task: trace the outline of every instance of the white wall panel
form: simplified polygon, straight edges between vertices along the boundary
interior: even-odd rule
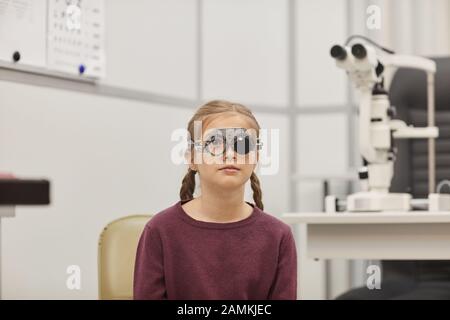
[[[116,86],[172,96],[191,98],[196,98],[197,62],[196,58],[197,50],[197,34],[196,25],[197,13],[196,0],[134,0],[132,1],[105,1],[106,7],[106,41],[107,47],[106,54],[107,72],[105,82]]]
[[[297,12],[296,30],[297,36],[297,64],[297,104],[301,106],[319,106],[342,105],[346,103],[346,80],[344,71],[336,67],[334,61],[329,54],[331,47],[335,44],[342,44],[345,40],[347,35],[346,32],[347,21],[346,12],[346,2],[343,0],[300,0],[296,2]]]
[[[255,103],[265,105],[283,106],[287,104],[288,87],[287,62],[287,0],[209,0],[203,2],[204,6],[203,15],[203,94],[205,99],[223,98],[245,103]]]

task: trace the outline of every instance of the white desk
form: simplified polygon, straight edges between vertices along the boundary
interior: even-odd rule
[[[352,213],[339,212],[335,213],[286,213],[281,216],[284,222],[291,224],[305,224],[307,232],[306,239],[307,256],[311,258],[325,259],[342,258],[348,259],[419,260],[450,260],[450,212],[415,212]]]

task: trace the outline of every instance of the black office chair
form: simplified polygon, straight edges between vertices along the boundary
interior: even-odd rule
[[[370,290],[364,287],[350,290],[337,298],[342,299],[450,299],[450,261],[430,260],[388,260],[381,261],[382,271],[382,281],[380,290]],[[391,186],[391,192],[404,192],[411,193],[414,198],[428,198],[428,178],[427,139],[402,139],[394,142],[399,152],[395,163],[394,176]],[[396,118],[404,120],[407,124],[422,127],[427,125],[427,107],[426,76],[424,71],[408,69],[400,69],[395,74],[390,89],[390,96],[391,104],[396,107],[397,114]],[[436,141],[436,182],[450,179],[450,56],[441,58],[433,58],[437,65],[435,88],[436,124],[439,128],[439,137]],[[449,188],[441,191],[449,193]]]

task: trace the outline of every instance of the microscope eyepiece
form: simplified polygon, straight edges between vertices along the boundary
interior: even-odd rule
[[[366,57],[367,53],[367,51],[365,47],[361,44],[356,44],[352,46],[351,51],[354,57],[358,59],[362,59]]]
[[[330,52],[331,56],[336,59],[340,60],[344,60],[347,56],[347,54],[346,49],[339,45],[335,45],[331,48]]]

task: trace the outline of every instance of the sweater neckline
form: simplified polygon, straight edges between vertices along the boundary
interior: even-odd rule
[[[176,211],[179,217],[189,224],[199,227],[203,228],[222,229],[227,229],[239,227],[246,225],[252,222],[259,216],[261,212],[259,208],[255,205],[249,202],[245,201],[245,202],[253,207],[252,213],[247,217],[241,220],[236,221],[232,222],[226,222],[222,223],[218,222],[209,222],[205,221],[197,220],[193,218],[189,215],[187,213],[182,206],[183,204],[192,200],[192,199],[188,200],[181,200],[176,203]]]

